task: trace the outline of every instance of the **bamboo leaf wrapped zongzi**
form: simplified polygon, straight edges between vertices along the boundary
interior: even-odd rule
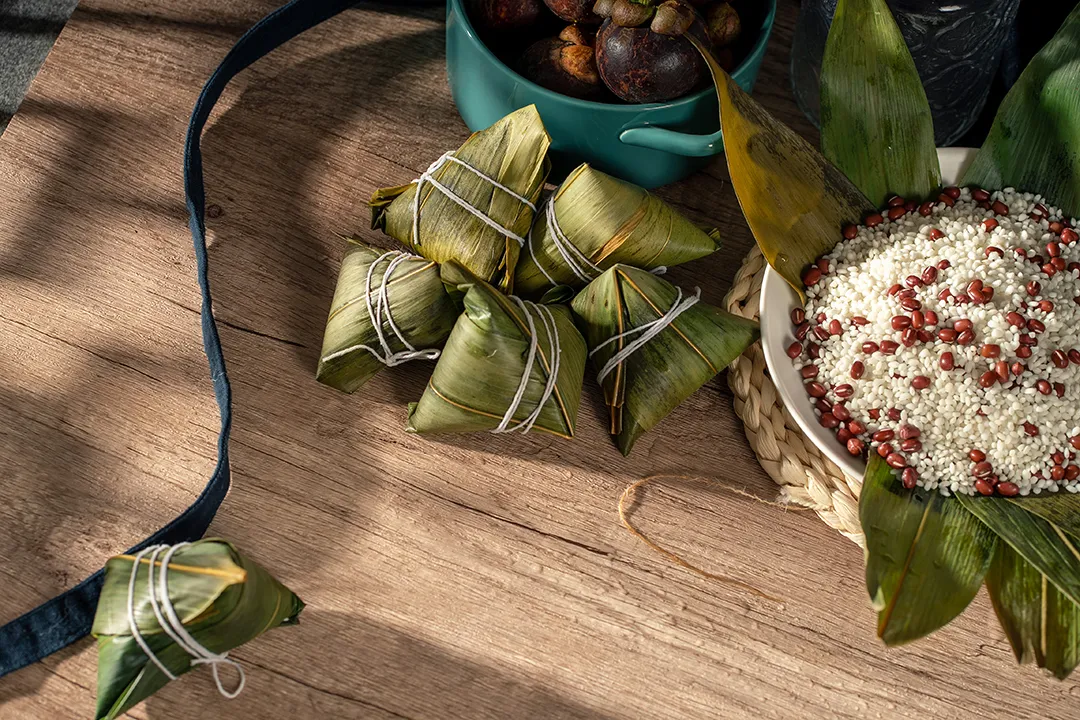
[[[218,539],[208,539],[174,546],[152,546],[134,556],[119,555],[106,562],[104,582],[92,630],[98,645],[98,691],[96,720],[115,718],[198,664],[211,664],[218,689],[228,697],[233,697],[243,688],[243,670],[225,654],[276,626],[295,624],[304,605],[301,600],[260,566],[241,554],[228,542]],[[231,664],[239,674],[238,688],[227,692],[218,673],[220,664]]]
[[[683,401],[722,370],[759,337],[757,324],[698,301],[698,294],[691,295],[646,271],[618,264],[588,285],[573,301],[572,308],[582,322],[590,352],[610,413],[610,429],[621,452],[627,455],[641,434],[651,429]]]
[[[608,268],[620,263],[646,269],[677,265],[707,256],[719,248],[718,231],[704,232],[664,202],[643,188],[620,180],[584,164],[574,170],[541,208],[517,268],[514,290],[522,295],[533,296],[552,286],[563,285],[581,288]]]
[[[567,438],[573,436],[584,372],[586,347],[566,305],[541,305],[505,295],[481,280],[464,283],[464,313],[459,317],[420,401],[410,406],[408,430],[417,433],[490,431],[497,433],[537,429]],[[444,266],[444,277],[461,276],[461,269],[451,262]]]
[[[392,366],[416,359],[436,359],[457,318],[459,308],[446,291],[436,262],[400,251],[382,251],[349,238],[349,247],[342,261],[336,290],[327,322],[317,374],[318,381],[346,392],[354,392],[384,366]]]
[[[457,261],[474,274],[508,292],[513,290],[514,270],[534,216],[537,203],[549,170],[546,156],[550,141],[536,108],[530,105],[506,116],[487,129],[474,133],[457,151],[443,155],[416,181],[408,185],[377,190],[370,201],[373,226],[408,246],[410,250],[436,262]]]

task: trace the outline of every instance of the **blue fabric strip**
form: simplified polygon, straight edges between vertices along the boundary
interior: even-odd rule
[[[230,386],[216,324],[213,318],[205,230],[205,195],[200,142],[203,129],[217,101],[232,78],[262,57],[299,34],[355,4],[357,0],[293,0],[260,20],[242,36],[204,85],[190,120],[184,149],[184,183],[202,299],[201,315],[203,342],[221,419],[217,465],[204,490],[192,505],[170,523],[127,552],[132,553],[152,544],[192,541],[202,536],[216,513],[230,486],[228,447],[232,415]],[[103,571],[98,571],[78,585],[0,628],[0,676],[13,672],[69,645],[90,632],[102,583]],[[407,0],[393,4],[413,6],[432,3],[428,0]]]

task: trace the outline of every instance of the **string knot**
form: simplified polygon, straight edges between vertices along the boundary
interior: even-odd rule
[[[522,376],[517,390],[499,425],[490,432],[497,434],[511,432],[518,430],[524,434],[531,430],[555,389],[561,360],[561,345],[554,316],[548,307],[510,296],[523,312],[529,331],[530,343]],[[523,420],[512,427],[509,427],[523,399],[535,362],[539,341],[537,329],[530,310],[534,311],[541,321],[548,336],[548,352],[551,357],[550,366],[544,390],[531,413]]]

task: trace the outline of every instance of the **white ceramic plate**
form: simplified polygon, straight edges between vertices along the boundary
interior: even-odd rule
[[[813,405],[803,386],[803,380],[786,354],[786,349],[794,340],[790,316],[792,311],[799,303],[798,295],[778,273],[768,266],[763,280],[760,298],[760,329],[765,357],[769,372],[783,402],[788,411],[809,439],[849,476],[861,478],[865,471],[865,460],[851,455],[837,441],[834,432],[819,425]],[[977,150],[969,148],[943,148],[938,151],[943,184],[956,184]]]

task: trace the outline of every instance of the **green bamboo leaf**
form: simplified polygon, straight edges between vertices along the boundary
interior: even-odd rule
[[[1080,661],[1080,607],[1059,591],[1052,583],[1006,543],[998,543],[993,561],[986,577],[986,585],[996,613],[1017,658],[1021,663],[1034,661],[1038,666],[1050,670],[1059,680],[1068,677]]]
[[[443,266],[444,282],[460,291],[465,288],[464,311],[457,320],[431,378],[419,402],[410,405],[407,431],[421,433],[487,431],[498,426],[517,392],[526,368],[532,337],[527,318],[515,301],[450,261]],[[583,380],[586,356],[585,342],[575,326],[569,308],[564,305],[549,305],[560,350],[554,390],[543,406],[533,429],[568,438],[573,436]],[[553,364],[549,334],[536,310],[530,310],[537,338],[536,354],[522,400],[515,413],[513,427],[527,419],[543,396]]]
[[[742,354],[759,336],[757,324],[699,301],[680,314],[662,331],[617,365],[601,382],[611,421],[610,430],[623,454],[628,454],[640,435],[653,428],[677,406]],[[670,309],[678,297],[678,288],[647,271],[623,265],[615,265],[587,286],[571,304],[580,321],[590,350],[603,345],[592,359],[595,368],[603,367],[611,357],[634,339],[633,335],[605,345],[612,338],[655,321]]]
[[[720,104],[720,119],[729,174],[743,213],[766,259],[801,295],[803,286],[800,275],[808,265],[833,248],[841,239],[842,225],[858,222],[876,207],[847,177],[806,141],[766,111],[734,82],[697,38],[688,33],[686,37],[697,47],[709,67]]]
[[[1080,495],[1063,491],[1053,494],[1042,494],[1035,496],[1011,498],[1009,500],[1025,510],[1038,516],[1059,528],[1066,533],[1076,538],[1080,538]]]
[[[992,532],[962,507],[957,500],[922,488],[905,490],[894,472],[876,453],[871,453],[860,498],[860,521],[866,537],[866,574],[868,590],[874,606],[879,613],[878,633],[887,645],[899,645],[922,637],[946,625],[962,612],[978,592],[992,557],[996,540]]]
[[[912,199],[928,197],[940,184],[940,172],[934,139],[933,119],[923,86],[908,48],[885,0],[839,0],[828,36],[821,67],[821,150],[874,204],[883,204],[893,193]]]
[[[1012,502],[996,497],[977,497],[958,495],[959,499],[966,509],[1015,550],[1075,602],[1080,602],[1080,542],[1066,533],[1058,526],[1023,508],[1027,500]]]
[[[1048,202],[1059,207],[1066,216],[1080,216],[1080,5],[1076,6],[1056,34],[1030,62],[999,108],[989,135],[963,178],[963,182],[991,189],[1010,187],[1043,195]]]
[[[578,289],[589,283],[580,276],[595,278],[598,274],[590,265],[599,267],[601,271],[620,263],[649,270],[662,266],[671,267],[704,257],[719,249],[719,231],[704,232],[673,208],[645,189],[598,171],[584,163],[570,173],[548,201],[553,207],[557,227],[571,248],[562,248],[563,243],[544,216],[539,218],[530,235],[528,247],[523,251],[517,270],[514,290],[521,295],[536,296],[552,286],[551,279]]]
[[[407,350],[387,321],[388,316],[405,339],[416,349],[437,349],[443,345],[459,313],[459,308],[444,287],[437,264],[424,258],[410,257],[396,266],[390,277],[385,276],[393,257],[384,257],[386,251],[366,245],[355,239],[347,239],[349,246],[342,261],[334,297],[327,322],[316,377],[318,381],[345,392],[354,392],[385,366],[367,348],[381,352],[381,345],[367,304],[377,305],[385,277],[389,311],[383,315],[382,333],[393,353]],[[376,270],[371,274],[370,293],[368,279],[372,264]]]
[[[304,606],[301,600],[260,566],[238,552],[230,543],[219,539],[205,539],[178,550],[168,568],[168,589],[170,598],[185,629],[210,652],[221,653],[233,649],[279,625],[295,624]],[[163,687],[169,679],[145,654],[131,634],[128,623],[128,587],[134,557],[122,554],[107,561],[104,582],[92,630],[98,644],[98,688],[96,720],[115,718]],[[191,657],[164,632],[157,621],[149,601],[147,582],[151,567],[148,558],[142,559],[136,573],[135,624],[155,655],[176,676],[192,670]]]

